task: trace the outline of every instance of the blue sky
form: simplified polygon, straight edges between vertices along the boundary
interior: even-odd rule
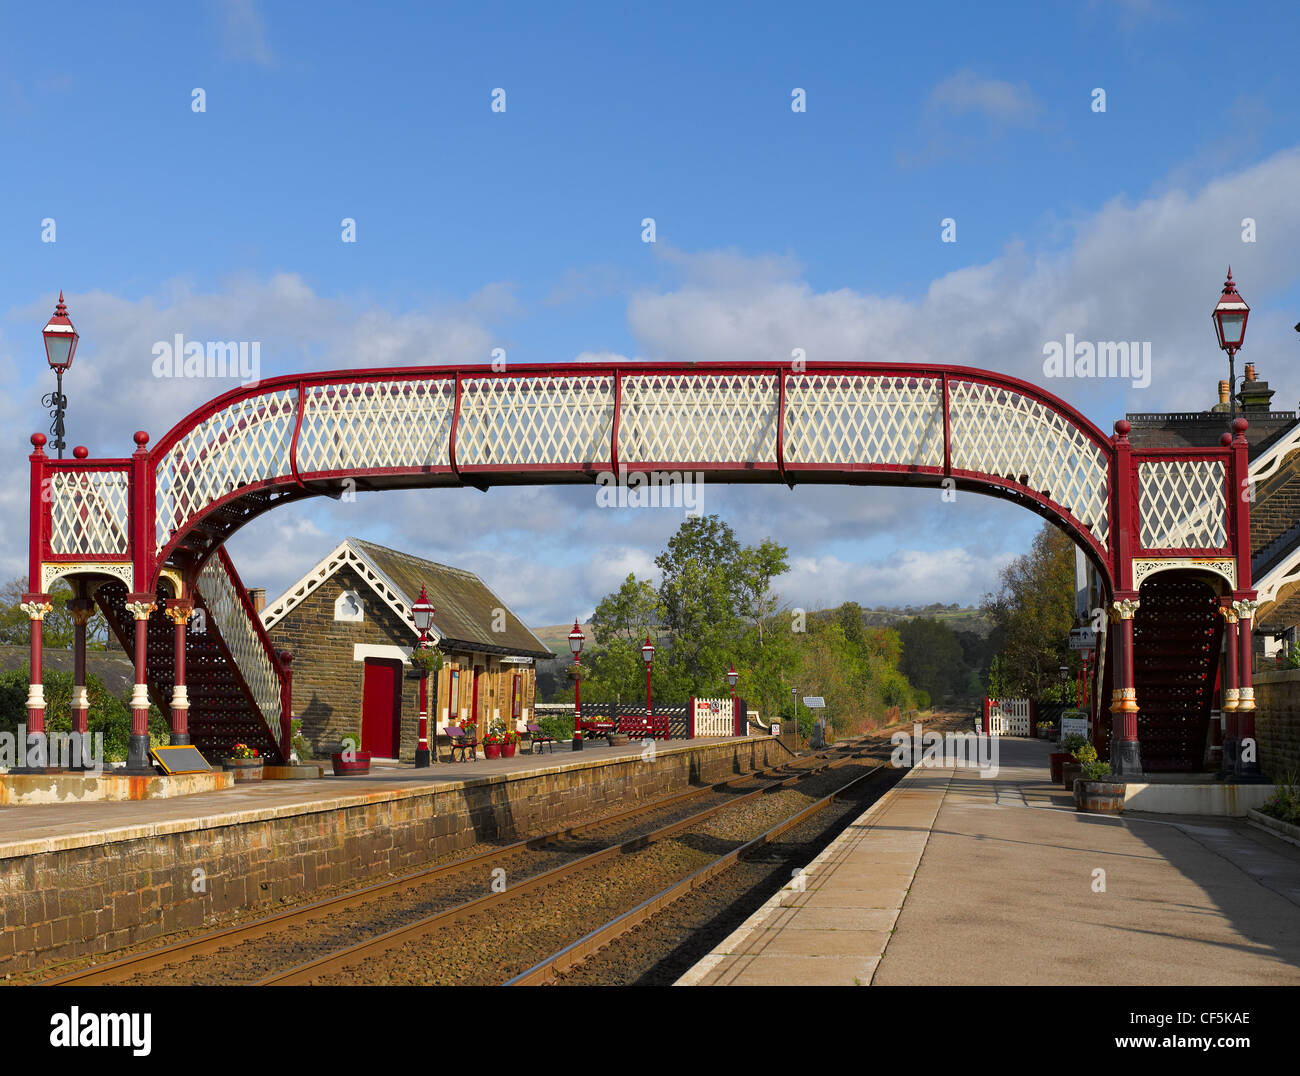
[[[519,364],[605,353],[633,358],[787,358],[793,345],[817,359],[924,359],[991,367],[1040,381],[1043,342],[1065,338],[1152,340],[1152,385],[1062,382],[1047,385],[1106,428],[1124,411],[1208,407],[1224,365],[1208,320],[1228,261],[1255,311],[1243,355],[1280,390],[1274,406],[1296,404],[1300,158],[1295,131],[1297,15],[1293,5],[1124,2],[1026,5],[1014,12],[978,5],[538,5],[301,5],[244,0],[196,5],[0,7],[0,432],[17,476],[48,385],[38,332],[62,287],[83,341],[68,383],[70,440],[100,455],[125,455],[136,427],[156,436],[228,383],[161,384],[150,376],[151,342],[172,337],[261,340],[264,376],[309,368],[486,361],[495,346]],[[235,537],[231,549],[247,581],[279,591],[349,533],[478,570],[537,624],[584,613],[629,569],[643,574],[680,514],[594,512],[590,490],[390,495],[280,509]],[[967,495],[955,506],[918,491],[715,488],[709,500],[751,542],[770,533],[790,546],[794,567],[779,589],[795,605],[973,600],[995,584],[997,568],[1027,546],[1039,520],[1004,503]],[[0,568],[14,576],[25,563],[25,527],[4,527]],[[6,519],[22,520],[26,491],[21,479],[0,491]],[[341,218],[356,219],[357,243],[340,242]],[[940,221],[955,218],[958,242],[940,243]],[[645,216],[656,218],[657,243],[640,241]],[[794,88],[806,90],[807,112],[791,112]],[[1257,241],[1242,242],[1244,217],[1257,221]],[[56,220],[56,242],[41,242],[43,219]],[[490,110],[494,88],[506,90],[506,112]],[[1092,111],[1093,88],[1106,90],[1106,112]],[[191,110],[193,89],[205,90],[206,112]]]

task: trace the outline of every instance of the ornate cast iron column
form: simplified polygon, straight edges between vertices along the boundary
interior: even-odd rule
[[[29,747],[26,756],[31,765],[15,766],[13,772],[32,773],[43,772],[49,761],[44,747],[45,737],[45,702],[43,690],[43,621],[45,616],[54,610],[49,594],[41,593],[27,593],[22,596],[20,608],[30,619],[30,669],[26,732],[29,737],[34,734],[39,736],[34,753]]]
[[[156,606],[154,595],[146,593],[129,594],[126,608],[135,618],[135,678],[131,700],[132,725],[125,773],[136,775],[152,775],[154,771],[149,761],[150,741],[148,727],[149,698],[147,684],[148,620]]]
[[[1233,605],[1238,617],[1239,669],[1239,689],[1237,715],[1240,741],[1236,759],[1235,776],[1255,778],[1259,775],[1258,746],[1255,736],[1253,681],[1253,647],[1252,624],[1258,603],[1250,598],[1234,601]]]
[[[1222,680],[1221,707],[1225,716],[1224,740],[1221,773],[1225,776],[1235,774],[1240,735],[1238,721],[1239,689],[1238,656],[1238,614],[1232,599],[1224,599],[1218,611],[1225,621],[1225,643],[1226,669]]]
[[[188,716],[189,702],[186,683],[186,659],[187,625],[194,611],[192,599],[167,599],[165,603],[165,614],[174,623],[174,685],[171,703],[171,729],[170,744],[175,745],[187,745],[192,742],[188,732]]]
[[[1109,617],[1117,626],[1113,634],[1114,684],[1111,709],[1112,725],[1111,768],[1115,776],[1134,777],[1142,775],[1137,728],[1138,705],[1136,699],[1133,654],[1133,619],[1140,604],[1137,596],[1119,598],[1110,606]]]
[[[94,611],[94,603],[89,597],[78,597],[68,602],[68,609],[73,621],[74,631],[74,681],[71,705],[71,727],[74,734],[85,735],[88,731],[88,695],[86,685],[86,660],[87,626]]]

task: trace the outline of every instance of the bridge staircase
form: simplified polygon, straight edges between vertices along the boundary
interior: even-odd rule
[[[283,761],[278,741],[282,702],[288,702],[288,669],[275,652],[248,595],[223,546],[218,548],[198,575],[194,589],[195,613],[188,626],[186,649],[186,683],[190,705],[188,723],[191,740],[210,761],[225,758],[236,743],[246,743],[270,761]],[[174,625],[164,612],[168,588],[163,583],[155,599],[157,607],[148,620],[147,674],[150,700],[170,722],[170,705],[175,682]],[[126,609],[127,591],[124,583],[113,582],[102,585],[94,596],[111,629],[129,657],[135,659],[135,634],[132,614]]]
[[[1140,605],[1134,621],[1134,678],[1138,707],[1138,732],[1143,770],[1150,772],[1199,772],[1207,767],[1211,709],[1215,700],[1223,627],[1215,596],[1207,585],[1172,574],[1154,576],[1143,584]],[[1111,680],[1112,666],[1107,663],[1100,697],[1103,746],[1098,749],[1101,759],[1109,758]]]

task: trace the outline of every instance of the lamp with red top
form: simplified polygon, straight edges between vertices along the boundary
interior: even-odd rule
[[[1229,388],[1231,408],[1231,416],[1235,419],[1237,412],[1237,401],[1235,385],[1235,353],[1242,346],[1250,308],[1238,293],[1229,267],[1227,277],[1218,303],[1212,313],[1220,348],[1228,352],[1230,368]]]
[[[415,755],[415,768],[427,768],[431,761],[428,740],[428,666],[422,664],[422,673],[420,681],[419,710],[419,740]],[[418,601],[412,607],[412,618],[417,629],[420,633],[419,648],[423,651],[427,646],[427,633],[432,625],[435,609],[428,599],[425,586],[422,584]]]
[[[55,312],[43,330],[43,335],[48,364],[55,371],[57,382],[56,392],[43,397],[42,404],[49,409],[54,420],[50,429],[54,439],[52,446],[58,453],[58,458],[62,459],[66,447],[64,417],[68,401],[62,392],[62,375],[72,366],[79,337],[68,316],[62,291]]]
[[[574,730],[572,744],[572,750],[579,751],[583,749],[583,744],[580,711],[580,658],[585,638],[575,617],[574,626],[568,637],[571,652],[574,656],[574,664],[570,674],[574,677],[575,693]]]

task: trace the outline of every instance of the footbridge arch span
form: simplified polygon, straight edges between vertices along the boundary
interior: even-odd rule
[[[60,576],[122,579],[136,605],[180,579],[183,604],[205,571],[242,590],[227,557],[209,568],[227,538],[247,522],[287,501],[354,490],[596,482],[600,476],[652,471],[690,472],[716,482],[895,484],[972,490],[1012,500],[1056,522],[1089,555],[1113,600],[1136,599],[1142,573],[1174,559],[1184,566],[1214,564],[1237,598],[1250,595],[1248,500],[1233,495],[1247,478],[1244,424],[1215,448],[1135,452],[1122,420],[1108,436],[1074,408],[1036,385],[994,372],[955,366],[841,362],[797,370],[788,363],[626,363],[517,366],[504,373],[488,366],[379,369],[291,375],[234,389],[193,412],[151,447],[142,431],[129,458],[50,460],[40,434],[33,437],[30,584],[37,598]],[[260,709],[273,707],[275,682],[288,677],[258,626],[240,632],[242,649],[257,657]],[[233,622],[246,603],[226,596]]]

